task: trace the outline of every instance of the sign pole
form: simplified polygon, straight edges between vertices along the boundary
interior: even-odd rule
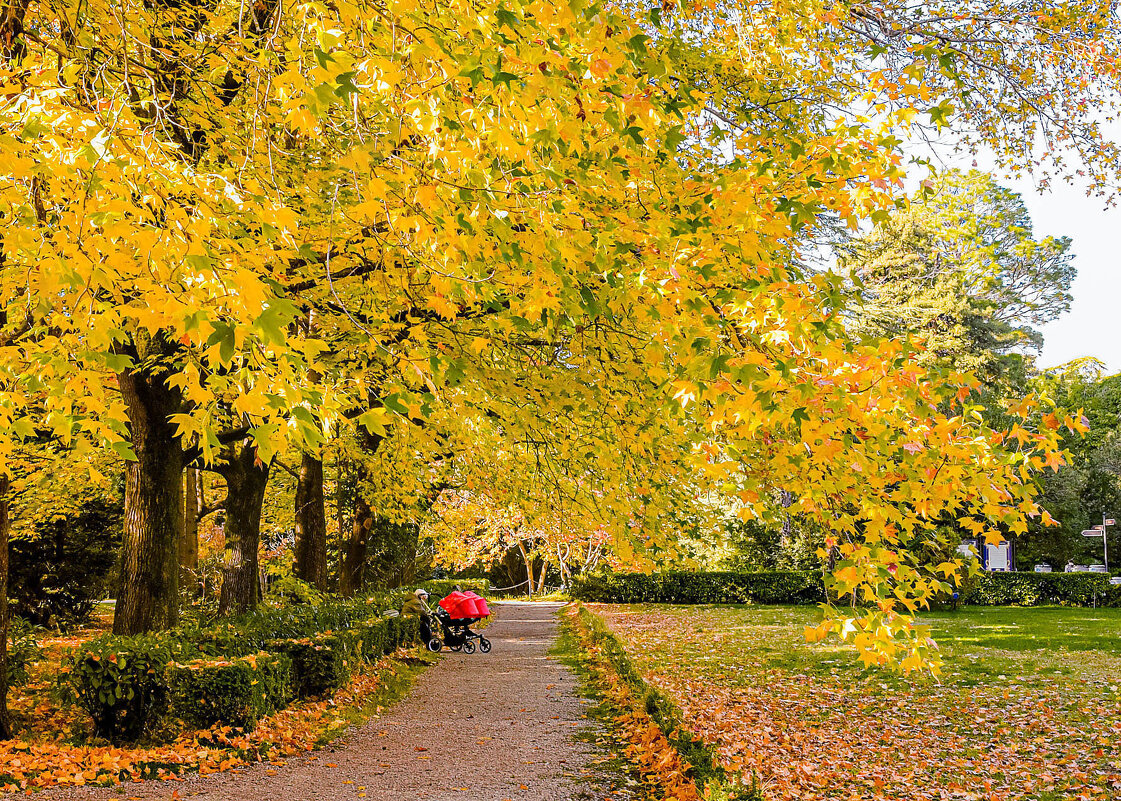
[[[1103,560],[1107,573],[1109,569],[1108,564],[1108,525],[1114,521],[1108,520],[1105,514],[1103,512],[1103,525],[1102,529],[1103,547]]]

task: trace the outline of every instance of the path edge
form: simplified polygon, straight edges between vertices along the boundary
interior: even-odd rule
[[[605,621],[578,600],[560,609],[561,628],[575,643],[578,658],[597,692],[610,707],[611,715],[629,742],[628,755],[646,776],[675,798],[704,799],[708,801],[763,801],[756,776],[746,782],[738,777],[731,777],[719,763],[715,749],[688,728],[677,705],[663,693],[645,680],[627,653],[622,642],[610,629]]]

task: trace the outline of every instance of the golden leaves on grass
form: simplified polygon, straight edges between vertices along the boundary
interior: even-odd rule
[[[640,607],[596,607],[624,642],[630,655],[647,680],[678,704],[688,727],[716,748],[721,764],[729,771],[757,777],[766,801],[916,801],[921,798],[942,801],[1105,801],[1121,797],[1121,697],[1115,684],[1120,661],[1099,651],[1007,652],[978,646],[975,659],[958,653],[941,682],[907,682],[888,675],[858,671],[851,654],[799,644],[799,624],[810,618],[810,610],[700,607],[652,610]]]
[[[583,624],[575,607],[570,607],[565,613],[587,659],[587,666],[593,675],[593,681],[617,713],[614,720],[628,743],[626,754],[637,763],[645,777],[658,788],[662,798],[672,801],[700,801],[701,797],[695,784],[688,774],[689,766],[669,741],[662,730],[645,709],[628,684],[615,671]]]

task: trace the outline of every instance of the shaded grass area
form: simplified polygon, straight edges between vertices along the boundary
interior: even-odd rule
[[[911,680],[860,666],[850,648],[833,643],[810,646],[804,642],[802,627],[817,620],[817,610],[799,607],[689,606],[592,606],[606,618],[642,672],[680,705],[690,726],[716,746],[726,767],[758,775],[766,798],[973,799],[1051,801],[1056,798],[1121,799],[1121,609],[973,607],[925,615],[947,661],[941,680]]]

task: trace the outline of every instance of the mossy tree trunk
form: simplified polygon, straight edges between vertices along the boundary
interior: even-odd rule
[[[216,469],[227,482],[225,537],[225,545],[219,606],[219,615],[239,614],[256,606],[260,600],[259,561],[258,556],[262,507],[271,466],[259,460],[256,449],[249,440],[226,449],[226,464]]]
[[[173,627],[178,618],[179,545],[183,523],[183,491],[184,451],[168,417],[180,410],[181,398],[161,376],[136,370],[118,374],[118,382],[129,413],[131,442],[136,458],[127,464],[121,586],[114,619],[114,634],[136,634]]]
[[[325,592],[328,588],[327,539],[324,487],[324,470],[322,461],[312,454],[304,453],[298,474],[295,498],[295,525],[296,531],[295,560],[296,576]]]

